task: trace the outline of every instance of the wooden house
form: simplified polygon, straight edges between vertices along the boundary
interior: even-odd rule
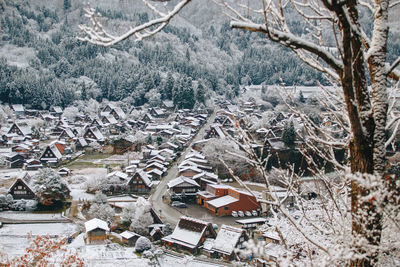
[[[172,234],[161,239],[166,245],[180,249],[184,249],[190,251],[191,253],[195,253],[199,252],[199,247],[203,245],[203,244],[207,238],[215,238],[216,236],[215,230],[213,228],[211,223],[203,221],[198,219],[182,216],[179,221],[174,230]]]
[[[125,231],[120,234],[120,235],[122,238],[122,242],[126,245],[131,247],[135,246],[136,242],[141,236],[141,235],[135,233],[130,231]]]
[[[146,115],[145,113],[141,121],[146,122],[144,123],[154,122],[155,120],[151,114],[150,113],[146,113]]]
[[[125,112],[119,107],[112,107],[114,108],[110,111],[110,115],[111,115],[117,120],[121,120],[125,118]]]
[[[238,255],[237,250],[244,248],[244,242],[248,241],[249,238],[246,232],[246,230],[226,225],[223,224],[218,232],[217,236],[212,246],[213,256],[221,257],[225,260],[230,261],[237,259]]]
[[[103,116],[101,121],[103,124],[104,125],[114,125],[118,123],[118,122],[115,118],[114,116],[110,115],[106,116]]]
[[[26,144],[19,144],[17,145],[16,145],[11,148],[12,152],[15,152],[21,155],[25,158],[28,158],[31,154],[33,151],[33,147],[30,146]]]
[[[174,179],[170,181],[167,185],[168,188],[170,193],[182,196],[183,195],[188,198],[195,199],[196,195],[200,188],[200,185],[195,181],[193,179],[182,176],[179,177]]]
[[[192,177],[192,179],[196,181],[200,186],[201,190],[206,190],[206,189],[209,184],[213,185],[217,185],[219,182],[218,174],[217,176],[216,174],[209,172],[204,172],[202,173],[201,173]]]
[[[25,114],[25,109],[23,105],[21,104],[14,104],[10,106],[13,111],[15,116],[19,117],[20,116],[24,116]]]
[[[43,168],[43,165],[40,160],[36,159],[28,159],[23,165],[23,169],[28,170],[37,170]]]
[[[61,133],[58,138],[59,140],[64,141],[68,143],[72,143],[76,137],[76,136],[73,131],[69,128],[65,128]]]
[[[49,111],[50,111],[50,114],[54,115],[52,116],[60,117],[62,115],[63,111],[61,107],[59,106],[52,106]]]
[[[104,125],[102,121],[103,120],[101,120],[98,118],[94,118],[90,124],[91,128],[93,126],[95,126],[100,129],[103,127],[104,127]]]
[[[226,137],[226,133],[223,131],[221,126],[217,124],[213,124],[215,125],[211,125],[209,130],[206,134],[205,137],[205,139],[216,138],[225,139]]]
[[[14,133],[18,135],[19,136],[30,136],[32,133],[31,128],[29,126],[25,125],[20,125],[16,123],[13,123],[9,130],[8,129],[8,134]]]
[[[55,146],[61,154],[62,155],[66,154],[65,153],[66,143],[64,141],[57,140],[53,141],[50,145],[51,146]]]
[[[48,146],[47,146],[41,156],[40,159],[41,162],[44,163],[51,165],[57,165],[62,159],[62,155],[56,146],[52,145]]]
[[[107,234],[110,230],[108,226],[107,222],[104,221],[96,218],[92,219],[92,220],[85,222],[86,239],[86,243],[89,244],[95,244],[104,243],[104,242],[107,238]]]
[[[75,142],[75,146],[76,150],[82,150],[86,148],[87,146],[88,148],[88,144],[85,139],[86,138],[80,137],[78,138],[77,138]]]
[[[26,180],[21,178],[17,178],[13,184],[10,187],[8,191],[8,194],[11,194],[13,197],[13,199],[34,199],[36,196],[32,188],[31,188]]]
[[[152,107],[149,112],[151,116],[158,118],[163,118],[167,115],[166,114],[164,110],[160,108]]]
[[[138,169],[134,175],[130,179],[128,182],[127,187],[128,192],[139,193],[147,193],[151,190],[152,184],[150,178],[146,172],[140,169]]]
[[[154,242],[160,240],[164,237],[164,234],[161,228],[159,227],[154,227],[150,233],[149,233],[151,240],[152,241]]]
[[[171,110],[170,111],[174,110],[174,105],[172,100],[164,100],[163,102],[162,100],[161,107],[167,110]]]
[[[17,153],[13,152],[15,153],[11,153],[7,155],[6,154],[5,160],[6,166],[9,168],[22,168],[25,160],[24,156],[18,153]]]
[[[200,169],[195,166],[184,166],[181,168],[179,168],[179,173],[181,176],[188,177],[192,177],[203,172],[204,171]]]
[[[121,155],[127,152],[128,151],[136,151],[136,142],[135,138],[131,135],[129,135],[113,141],[113,154],[117,154]]]
[[[97,127],[88,127],[86,130],[86,131],[83,136],[87,142],[87,143],[98,142],[99,144],[103,144],[105,140],[103,135]]]

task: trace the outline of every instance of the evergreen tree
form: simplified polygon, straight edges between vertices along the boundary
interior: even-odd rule
[[[197,88],[196,97],[197,101],[200,103],[205,103],[205,100],[206,90],[202,83],[200,81]]]
[[[172,94],[174,87],[175,81],[171,73],[169,72],[167,76],[167,77],[165,85],[163,92],[163,99],[172,99]]]
[[[185,85],[183,89],[182,104],[182,108],[191,109],[192,109],[195,103],[194,88],[193,90],[192,80],[189,78],[185,83]]]
[[[299,98],[299,102],[301,103],[305,103],[305,99],[303,94],[301,90],[300,89]]]
[[[87,100],[87,89],[85,84],[83,81],[82,85],[81,94],[81,100]]]
[[[65,11],[69,9],[71,6],[71,0],[64,0],[63,5]]]
[[[281,140],[283,141],[285,145],[291,148],[293,148],[295,143],[295,139],[296,135],[294,126],[293,121],[290,121],[290,123],[286,123],[285,127],[283,131]]]

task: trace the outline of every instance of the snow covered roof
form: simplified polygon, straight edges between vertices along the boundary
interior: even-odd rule
[[[209,223],[201,220],[189,217],[183,216],[180,219],[180,220],[175,228],[173,233],[169,236],[165,237],[163,240],[181,244],[187,247],[192,248],[196,247],[200,242],[204,232],[209,224]]]
[[[197,174],[194,176],[193,175],[193,179],[201,178],[205,177],[203,178],[210,178],[216,180],[218,180],[218,175],[215,174],[211,172],[204,172]]]
[[[240,201],[239,200],[229,195],[228,195],[208,201],[208,205],[210,205],[216,208],[222,207],[238,201]]]
[[[14,104],[13,106],[12,104],[12,109],[17,112],[24,112],[25,110],[23,105],[21,104]]]
[[[224,225],[222,225],[220,229],[214,242],[213,249],[218,252],[229,255],[231,255],[235,247],[239,241],[239,239],[245,230],[238,228],[230,226]]]
[[[133,237],[138,236],[140,237],[140,235],[130,231],[125,231],[120,234],[120,235],[122,238],[129,239]]]
[[[108,174],[107,177],[108,178],[115,176],[121,179],[125,180],[129,177],[128,176],[127,174],[120,171],[115,171],[113,172]]]
[[[165,100],[161,103],[163,103],[165,107],[169,108],[173,108],[174,106],[173,101],[171,100]]]
[[[147,172],[147,173],[151,175],[153,173],[157,175],[161,176],[164,172],[158,169],[153,169]]]
[[[53,105],[52,110],[54,110],[54,112],[58,113],[62,113],[63,112],[61,107],[59,106],[54,106]]]
[[[193,158],[193,157],[201,159],[205,159],[205,156],[200,153],[196,151],[193,151],[189,153],[185,156],[185,159]]]
[[[114,116],[110,115],[106,116],[105,115],[105,119],[111,124],[117,124],[118,122],[115,118]]]
[[[98,228],[103,230],[108,231],[110,230],[106,222],[97,218],[95,218],[93,219],[86,222],[85,221],[85,225],[86,233]]]
[[[264,223],[268,220],[265,218],[251,218],[247,219],[244,219],[236,220],[237,223],[242,224],[251,224],[256,223],[261,224],[259,223]]]
[[[103,140],[104,138],[103,134],[100,131],[97,127],[90,127],[92,128],[88,128],[90,129],[97,140]]]
[[[203,171],[195,166],[184,166],[181,168],[179,168],[179,173],[181,173],[185,171],[190,170],[198,173],[202,173]]]
[[[136,173],[140,176],[142,180],[146,185],[146,186],[151,187],[151,181],[148,175],[144,170],[140,169],[138,169]]]
[[[33,192],[34,192],[33,186],[32,188],[28,183],[28,181],[23,178],[19,178],[22,176],[19,176],[12,184],[9,188],[8,191],[9,193],[13,187],[14,187],[17,182],[21,182],[22,183]]]
[[[82,137],[80,137],[77,139],[77,143],[78,141],[82,147],[88,146],[88,144],[86,140]]]
[[[185,176],[181,176],[172,180],[168,183],[168,188],[172,188],[178,185],[179,185],[182,187],[190,187],[195,186],[200,187],[200,185],[195,181],[190,178],[184,177]]]
[[[274,240],[280,241],[280,238],[277,232],[273,231],[266,231],[268,232],[263,232],[263,237]]]
[[[117,114],[120,118],[126,117],[125,116],[125,112],[119,107],[114,107],[113,109]]]

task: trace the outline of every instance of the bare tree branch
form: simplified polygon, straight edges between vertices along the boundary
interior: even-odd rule
[[[106,47],[111,46],[133,36],[135,37],[135,41],[139,41],[145,38],[152,36],[158,32],[166,26],[174,16],[175,16],[192,0],[183,0],[177,4],[172,11],[159,18],[154,19],[148,22],[130,29],[125,33],[118,36],[114,36],[110,34],[105,30],[101,24],[98,19],[98,15],[93,9],[89,8],[85,9],[86,14],[84,15],[90,19],[93,25],[94,26],[90,26],[80,25],[79,27],[82,32],[87,36],[83,37],[78,37],[78,40],[88,42]],[[160,12],[153,6],[149,3],[146,4],[156,13],[163,15],[164,13]],[[155,30],[145,31],[154,27],[154,26],[158,26]],[[146,0],[143,1],[147,2]]]

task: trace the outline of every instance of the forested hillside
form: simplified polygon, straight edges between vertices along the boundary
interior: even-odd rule
[[[53,105],[69,106],[74,100],[82,100],[93,98],[100,101],[104,98],[111,100],[125,99],[135,105],[140,105],[148,102],[152,105],[157,105],[163,99],[172,99],[177,106],[187,108],[204,104],[207,94],[220,94],[232,99],[237,93],[241,84],[273,84],[279,82],[279,76],[287,85],[313,85],[318,81],[325,83],[322,75],[312,70],[283,48],[269,44],[262,35],[230,29],[228,22],[219,16],[212,16],[220,8],[213,5],[211,1],[196,1],[158,35],[138,43],[128,40],[114,47],[104,48],[80,42],[76,38],[79,34],[78,25],[86,22],[82,10],[84,6],[82,1],[68,0],[43,1],[39,0],[5,0],[0,2],[0,101],[7,103],[22,103],[32,107],[45,109]],[[130,25],[146,22],[151,15],[142,7],[142,1],[115,0],[107,1],[103,0],[90,3],[103,15],[106,27],[122,32]],[[293,19],[293,30],[299,32],[307,30]],[[392,46],[388,49],[399,49]]]

